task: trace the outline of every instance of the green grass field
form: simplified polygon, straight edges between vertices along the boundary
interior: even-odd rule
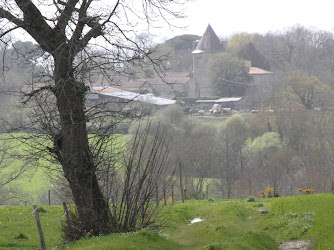
[[[52,190],[56,187],[51,180],[50,175],[53,177],[57,174],[49,169],[61,169],[59,165],[50,163],[47,159],[43,158],[34,161],[30,161],[20,155],[29,157],[32,151],[37,151],[40,146],[39,141],[43,142],[43,140],[33,139],[29,138],[32,135],[21,133],[14,134],[12,135],[5,133],[0,135],[0,148],[6,152],[5,156],[0,150],[0,160],[4,157],[6,157],[5,161],[0,161],[0,184],[1,185],[2,181],[8,179],[17,169],[26,164],[24,173],[18,178],[5,186],[3,192],[0,188],[0,198],[1,196],[1,192],[9,193],[11,191],[15,192],[14,198],[5,202],[0,201],[0,205],[5,204],[23,205],[28,204],[28,205],[39,204],[48,204],[48,190]],[[114,144],[109,146],[115,151],[120,150],[120,145],[122,146],[125,139],[130,137],[127,135],[122,135],[114,134]],[[32,144],[35,148],[29,148],[27,144]],[[93,135],[91,140],[94,141]],[[51,201],[52,199],[52,191],[51,193]],[[25,140],[26,137],[30,139]]]
[[[44,206],[44,212],[40,213],[41,222],[46,242],[47,248],[59,248],[82,249],[278,249],[279,243],[304,239],[310,240],[314,249],[334,249],[334,195],[328,194],[315,194],[313,195],[267,199],[258,198],[253,202],[247,202],[243,199],[205,201],[187,200],[184,204],[178,202],[173,207],[170,203],[167,207],[168,225],[159,232],[144,230],[135,233],[117,234],[92,238],[87,233],[87,238],[70,244],[61,244],[60,222],[63,218],[62,208],[58,206]],[[39,238],[35,220],[32,216],[32,207],[6,207],[0,207],[0,248],[39,249]],[[190,225],[190,220],[198,217],[204,220]]]

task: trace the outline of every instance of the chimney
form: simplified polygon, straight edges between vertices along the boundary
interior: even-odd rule
[[[251,61],[245,61],[245,65],[247,69],[248,68],[249,71],[251,67]]]

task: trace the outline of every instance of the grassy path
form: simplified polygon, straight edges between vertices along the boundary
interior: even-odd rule
[[[169,226],[159,233],[154,231],[144,230],[135,233],[117,234],[84,239],[69,245],[61,245],[60,228],[59,221],[62,217],[62,208],[58,206],[45,206],[44,211],[40,213],[45,238],[48,249],[56,248],[85,249],[248,249],[278,249],[279,244],[283,242],[306,240],[311,243],[314,249],[334,249],[334,195],[328,194],[313,195],[292,197],[284,197],[272,199],[258,199],[254,202],[246,202],[246,199],[221,200],[211,201],[186,201],[186,203],[178,203],[173,206],[167,206]],[[31,216],[32,208],[24,207],[0,207],[0,249],[39,249],[39,240],[35,221]],[[190,219],[201,218],[201,222],[190,224]]]
[[[178,206],[183,208],[183,213],[188,213],[188,217],[204,219],[202,222],[191,224],[187,223],[179,227],[175,230],[170,229],[169,234],[170,238],[180,244],[182,249],[258,249],[277,249],[277,242],[270,235],[258,227],[268,214],[258,211],[258,206],[263,206],[263,203],[246,203],[245,200],[232,200],[230,201],[216,201],[212,202],[202,201],[193,201],[189,204],[180,204]]]

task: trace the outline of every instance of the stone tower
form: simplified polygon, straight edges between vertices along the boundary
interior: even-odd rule
[[[192,53],[193,57],[193,78],[190,85],[190,97],[198,98],[199,97],[204,97],[215,96],[213,84],[210,83],[210,71],[208,67],[209,62],[212,56],[215,54],[223,51],[223,45],[222,43],[210,25],[209,24],[206,30],[202,37],[197,44],[195,49]]]

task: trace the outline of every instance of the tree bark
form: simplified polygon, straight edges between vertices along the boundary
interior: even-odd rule
[[[86,127],[85,104],[85,97],[86,89],[85,84],[75,81],[73,74],[72,65],[73,60],[68,55],[70,51],[65,49],[59,56],[54,56],[55,66],[54,74],[55,84],[55,91],[61,124],[61,129],[60,134],[54,139],[54,148],[62,165],[64,175],[70,186],[77,208],[78,214],[84,230],[89,231],[93,230],[94,234],[109,233],[115,230],[115,224],[108,205],[104,198],[101,190],[99,186],[96,174],[96,168],[93,157],[90,151],[87,131]]]

